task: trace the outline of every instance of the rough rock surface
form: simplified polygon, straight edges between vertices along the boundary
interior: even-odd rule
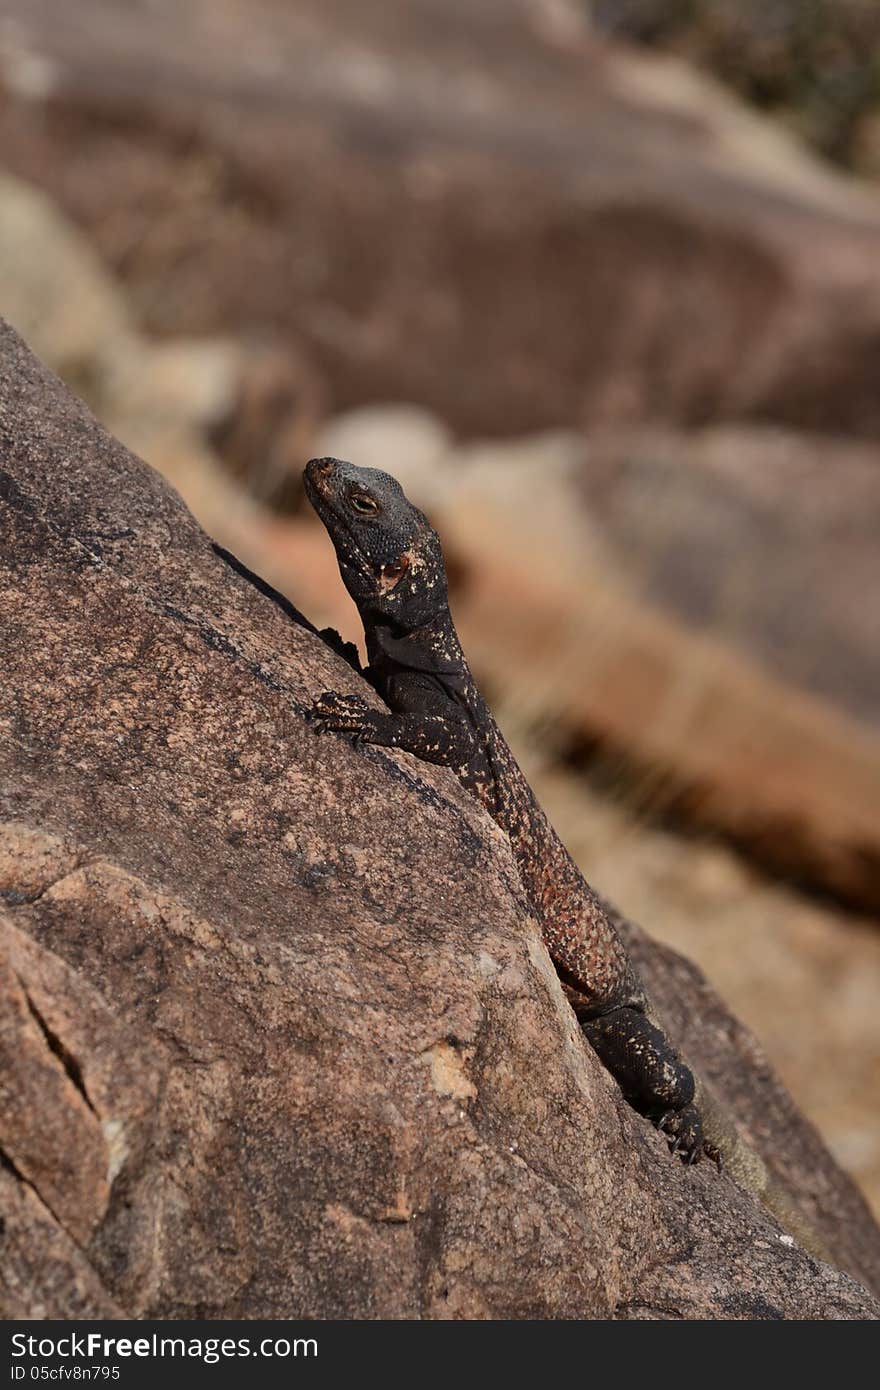
[[[6,328],[0,338],[0,613],[4,676],[0,702],[3,1061],[0,1306],[5,1315],[853,1318],[877,1316],[878,1306],[857,1282],[800,1251],[727,1177],[670,1162],[662,1139],[629,1110],[580,1038],[526,911],[503,838],[442,770],[315,736],[303,716],[313,693],[350,676],[320,642],[226,568],[169,487],[104,432]],[[725,1013],[692,966],[624,928],[675,1031],[733,1105],[767,1159],[818,1223],[836,1261],[865,1283],[878,1282],[880,1239],[858,1195],[776,1083],[753,1040]]]

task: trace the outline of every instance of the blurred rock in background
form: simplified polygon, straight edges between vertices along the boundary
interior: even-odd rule
[[[873,0],[738,0],[734,5],[725,0],[583,0],[596,25],[603,32],[676,52],[711,72],[756,105],[776,115],[829,158],[869,176],[880,176],[880,10]]]
[[[650,930],[692,955],[766,1044],[792,1091],[880,1210],[880,612],[876,539],[880,526],[880,193],[810,154],[797,135],[848,168],[876,174],[878,42],[874,5],[578,3],[574,0],[296,0],[130,0],[1,0],[0,14],[0,309],[121,438],[171,478],[208,531],[295,599],[314,621],[359,635],[325,535],[303,508],[298,472],[310,453],[337,453],[394,471],[444,531],[459,625],[474,666],[550,812],[590,878]],[[758,116],[694,64],[781,119]]]

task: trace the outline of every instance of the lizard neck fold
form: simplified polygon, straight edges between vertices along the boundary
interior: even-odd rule
[[[398,623],[379,622],[364,626],[368,647],[374,648],[376,652],[415,669],[469,674],[459,639],[447,608],[428,622],[413,628],[401,627]]]

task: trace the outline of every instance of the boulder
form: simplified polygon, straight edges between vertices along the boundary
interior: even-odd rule
[[[0,696],[3,1106],[0,1110],[0,1202],[4,1223],[0,1308],[6,1317],[870,1318],[879,1308],[863,1286],[880,1280],[880,1238],[858,1193],[792,1106],[759,1050],[689,964],[620,923],[674,1030],[730,1103],[775,1172],[816,1225],[837,1268],[809,1256],[726,1176],[670,1160],[662,1137],[630,1110],[579,1034],[525,904],[505,838],[445,770],[316,734],[305,716],[317,691],[357,680],[291,606],[273,602],[221,560],[169,485],[112,439],[6,327],[0,333],[0,632],[4,679]]]
[[[880,434],[876,383],[880,334],[880,198],[813,159],[783,132],[680,63],[590,39],[571,4],[510,5],[509,0],[385,0],[381,7],[358,0],[228,0],[155,0],[147,7],[81,0],[74,25],[45,0],[5,0],[9,21],[0,44],[0,131],[5,165],[51,192],[128,284],[139,322],[162,335],[268,331],[301,346],[326,377],[334,410],[377,400],[410,400],[436,411],[458,431],[502,433],[651,418],[687,425],[717,418],[765,418],[814,429]]]

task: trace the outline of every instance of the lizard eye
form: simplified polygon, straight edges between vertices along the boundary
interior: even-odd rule
[[[378,504],[372,498],[365,494],[356,493],[351,495],[349,499],[350,503],[354,510],[364,515],[371,515],[376,514],[379,510]]]

